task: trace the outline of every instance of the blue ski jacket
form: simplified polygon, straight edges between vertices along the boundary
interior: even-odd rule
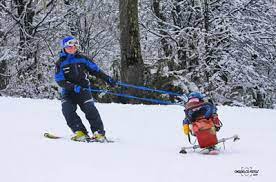
[[[184,120],[183,121],[183,125],[186,124],[190,124],[196,120],[196,119],[200,117],[204,117],[204,118],[208,119],[213,116],[213,115],[217,113],[217,109],[215,105],[209,102],[205,102],[203,101],[198,103],[186,106],[185,113],[186,116]]]
[[[59,60],[56,63],[55,80],[60,87],[62,87],[62,92],[63,94],[67,92],[73,92],[75,87],[75,86],[79,86],[83,88],[90,88],[90,81],[88,78],[88,74],[94,75],[95,76],[109,83],[112,79],[102,71],[100,69],[93,61],[93,60],[83,55],[78,53],[74,54],[68,54],[64,52],[62,52],[61,51]]]

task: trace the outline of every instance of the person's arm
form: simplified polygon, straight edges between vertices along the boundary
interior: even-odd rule
[[[87,69],[89,72],[91,74],[101,79],[107,83],[112,86],[115,86],[116,85],[116,81],[114,80],[109,76],[102,71],[92,60],[85,56],[82,57],[84,57],[86,61],[86,65]]]
[[[187,118],[189,117],[185,117],[185,119],[183,121],[183,125],[188,124],[190,124],[191,123],[189,119]]]
[[[189,125],[191,122],[189,118],[189,109],[186,109],[184,110],[185,114],[185,119],[183,121],[183,126],[182,130],[183,128],[183,133],[186,135],[188,135],[190,131]]]
[[[69,91],[73,91],[75,86],[74,84],[66,80],[65,78],[63,69],[61,69],[60,64],[60,62],[58,61],[55,66],[55,80],[60,87],[64,88]]]
[[[215,109],[214,105],[208,102],[206,103],[202,106],[202,109],[206,110],[205,111],[204,116],[207,120],[208,119],[213,115]]]
[[[190,131],[190,130],[189,126],[190,122],[188,118],[189,117],[185,117],[185,119],[183,121],[183,133],[186,135],[188,135]]]

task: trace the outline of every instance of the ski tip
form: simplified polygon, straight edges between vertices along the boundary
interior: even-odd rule
[[[234,142],[241,139],[240,138],[237,134],[236,135],[235,134],[233,138],[235,138],[233,140]]]
[[[178,152],[181,154],[187,154],[187,151],[184,149],[182,149]]]
[[[44,137],[48,137],[50,134],[46,132],[46,133],[43,134]]]
[[[44,135],[44,137],[51,139],[58,139],[62,137],[56,136],[55,135],[45,132],[47,133],[42,134]]]

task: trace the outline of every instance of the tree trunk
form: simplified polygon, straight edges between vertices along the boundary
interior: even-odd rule
[[[7,68],[7,62],[6,60],[2,60],[1,62],[0,60],[0,90],[5,89],[8,83],[8,80],[6,76],[5,76]],[[3,38],[5,34],[2,30],[3,25],[1,23],[0,25],[0,38],[1,42],[0,43],[0,47],[1,47],[6,43],[6,39],[3,39]],[[4,5],[5,6],[6,6],[5,1],[1,1],[0,3]],[[0,13],[2,13],[1,10],[0,8]],[[1,58],[1,54],[0,52],[0,56]]]
[[[143,85],[144,81],[144,65],[141,53],[140,40],[139,32],[138,15],[138,0],[120,0],[119,11],[120,9],[120,36],[121,58],[121,81],[129,83],[139,85]]]
[[[27,60],[30,58],[34,58],[35,54],[35,50],[32,44],[33,44],[33,29],[32,25],[33,23],[34,11],[32,8],[32,1],[16,0],[14,0],[15,3],[17,7],[17,11],[18,17],[23,17],[20,21],[20,46],[19,52],[22,57]]]
[[[6,75],[5,75],[7,71],[7,61],[5,60],[1,60],[0,63],[0,90],[5,89],[8,83],[8,80]],[[1,47],[5,44],[3,43],[7,41],[2,39],[4,35],[4,34],[1,30],[2,26],[1,28],[2,25],[0,23],[0,40],[4,40],[1,42],[0,43],[0,47]],[[1,58],[1,53],[0,56]]]

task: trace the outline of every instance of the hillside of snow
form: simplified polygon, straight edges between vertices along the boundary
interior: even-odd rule
[[[72,134],[66,124],[61,112],[61,105],[59,100],[40,100],[0,97],[1,124],[0,177],[0,182],[128,182],[153,182],[216,181],[220,182],[247,181],[274,181],[276,147],[275,143],[276,137],[276,110],[229,107],[218,107],[218,113],[224,125],[218,134],[218,138],[228,137],[234,134],[239,134],[241,140],[235,143],[231,141],[225,142],[225,151],[220,144],[222,152],[218,155],[204,155],[192,152],[184,155],[178,153],[181,147],[190,145],[187,139],[182,133],[182,121],[184,117],[183,107],[178,106],[152,106],[146,105],[96,104],[103,120],[108,137],[115,139],[115,143],[104,144],[98,143],[80,143],[67,140],[51,140],[43,137],[43,132],[50,132],[58,135],[67,136]],[[251,173],[237,173],[238,170],[258,170],[254,177]],[[78,110],[79,114],[88,128],[88,123],[85,119],[83,114]]]

